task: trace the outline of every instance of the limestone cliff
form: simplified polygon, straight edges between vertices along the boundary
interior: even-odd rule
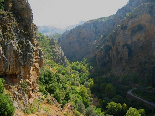
[[[142,3],[151,2],[153,1],[151,0],[129,0],[128,4],[122,8],[118,10],[116,14],[106,18],[106,17],[93,20],[89,21],[84,24],[73,29],[63,34],[61,38],[60,39],[60,44],[67,58],[72,61],[81,60],[84,58],[88,57],[92,57],[98,50],[106,41],[107,38],[110,33],[117,28],[117,27],[126,16],[126,14],[130,12],[135,8],[142,4]]]
[[[78,60],[82,60],[82,58],[88,58],[89,63],[95,67],[97,73],[99,72],[101,76],[105,74],[126,75],[130,75],[134,73],[139,77],[140,77],[139,81],[143,82],[145,81],[148,85],[155,86],[155,77],[154,79],[155,73],[155,32],[155,2],[152,0],[129,0],[128,4],[122,8],[118,10],[116,14],[107,18],[102,18],[90,21],[81,26],[79,26],[72,30],[62,35],[60,43],[65,54],[68,59],[72,61]]]
[[[36,81],[40,74],[39,67],[43,66],[43,57],[41,49],[39,47],[36,34],[37,34],[37,28],[33,23],[33,18],[30,6],[27,0],[5,0],[3,4],[4,4],[4,10],[0,10],[0,77],[5,79],[6,84],[9,84],[8,89],[13,92],[13,96],[14,95],[16,94],[20,95],[19,94],[24,97],[25,93],[22,89],[18,89],[20,88],[22,83],[26,83],[28,87],[26,92],[27,96],[26,98],[22,98],[27,100],[28,101],[32,98],[33,94],[37,89],[36,90],[37,85]],[[14,85],[15,89],[12,88]],[[18,88],[15,87],[16,86],[18,86]]]
[[[142,77],[149,77],[149,75],[154,75],[155,67],[154,68],[155,60],[155,9],[155,4],[153,3],[144,3],[139,6],[130,13],[128,15],[113,32],[109,35],[105,44],[100,48],[100,52],[97,53],[96,57],[96,61],[99,67],[102,67],[103,71],[107,72],[108,70],[116,74],[130,74],[134,72],[138,74]]]

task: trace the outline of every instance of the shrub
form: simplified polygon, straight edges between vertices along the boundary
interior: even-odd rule
[[[4,0],[1,0],[0,3],[0,9],[3,10],[4,10],[4,4],[1,2],[4,2]]]
[[[29,114],[33,113],[34,115],[37,111],[37,105],[32,104],[26,107],[28,108],[25,109],[25,113]]]
[[[141,116],[136,108],[134,108],[130,107],[126,114],[126,116]]]
[[[81,102],[83,101],[78,101],[76,105],[77,107],[77,109],[80,113],[85,114],[85,105]]]
[[[4,91],[4,89],[3,85],[4,79],[0,79],[0,116],[13,116],[15,109],[13,105],[12,101],[9,96],[9,95],[3,93]]]
[[[62,103],[62,93],[58,90],[56,90],[53,97],[60,103]]]
[[[108,104],[106,108],[108,109],[107,112],[109,114],[115,115],[119,115],[121,113],[122,107],[120,103],[111,102],[109,103]]]
[[[3,85],[4,79],[0,78],[0,93],[3,93],[4,92],[4,88]]]
[[[0,116],[13,116],[15,109],[11,100],[9,96],[9,95],[1,93],[0,94]]]
[[[96,116],[96,114],[91,106],[87,108],[86,111],[85,116]]]
[[[24,113],[30,114],[31,114],[31,113],[30,109],[28,109],[24,111],[26,112]]]
[[[76,110],[74,112],[75,116],[80,116],[80,112]]]
[[[48,105],[49,103],[51,105],[52,104],[50,99],[47,98]]]
[[[143,109],[139,109],[138,112],[143,116],[145,115],[145,110]]]
[[[111,98],[115,95],[115,89],[112,83],[108,84],[107,84],[105,88],[105,92],[108,97]]]

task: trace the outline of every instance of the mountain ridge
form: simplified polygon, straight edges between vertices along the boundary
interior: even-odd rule
[[[106,41],[107,36],[115,29],[126,16],[127,13],[131,12],[131,11],[142,3],[149,2],[146,0],[135,0],[137,1],[130,0],[127,5],[126,5],[117,11],[116,14],[106,18],[109,18],[109,20],[104,20],[98,19],[89,21],[84,24],[73,29],[68,32],[64,33],[60,38],[60,44],[67,58],[72,61],[81,60],[84,58],[90,57],[91,56],[97,52],[95,48],[101,43],[105,41]],[[102,41],[99,40],[103,39],[102,40]],[[80,48],[81,50],[78,49]],[[105,19],[104,17],[103,19]],[[70,49],[71,47],[71,51]],[[75,59],[72,59],[73,58]]]
[[[153,41],[154,36],[153,34],[155,30],[154,29],[154,23],[153,25],[154,19],[154,11],[153,9],[155,5],[154,3],[146,3],[141,5],[136,9],[125,19],[121,22],[120,26],[116,28],[115,32],[114,32],[110,35],[109,35],[107,44],[105,44],[103,48],[98,54],[98,57],[102,50],[102,57],[103,58],[99,58],[98,64],[103,64],[100,62],[104,61],[104,58],[103,57],[107,56],[103,51],[105,51],[105,46],[106,46],[110,45],[111,47],[109,50],[110,52],[107,51],[109,55],[109,61],[111,58],[111,62],[114,68],[115,67],[117,68],[113,69],[112,68],[112,72],[116,72],[120,74],[122,72],[120,71],[113,71],[116,69],[123,68],[125,68],[121,70],[127,70],[128,74],[129,73],[134,71],[132,71],[134,68],[136,73],[137,71],[142,73],[138,67],[136,66],[142,67],[137,63],[141,62],[143,65],[144,60],[149,58],[150,59],[153,61],[155,60],[154,57],[154,52],[153,48],[154,44],[154,39]],[[132,67],[132,69],[131,69],[128,67]],[[150,66],[151,68],[151,64],[149,64]],[[122,64],[121,66],[118,65]],[[113,53],[113,57],[112,55]],[[117,55],[117,59],[116,57]],[[134,61],[134,65],[133,63]]]
[[[127,5],[122,8],[118,10],[116,14],[106,18],[102,18],[94,20],[89,21],[84,24],[73,29],[68,32],[64,33],[60,38],[60,43],[61,47],[64,52],[65,56],[71,61],[82,60],[83,58],[87,58],[89,63],[90,63],[95,67],[94,70],[100,70],[100,74],[102,71],[102,75],[107,73],[108,74],[113,73],[116,75],[125,75],[125,74],[129,75],[135,73],[140,76],[147,80],[147,77],[153,78],[149,76],[150,72],[154,72],[154,67],[151,63],[151,61],[154,65],[154,53],[153,49],[154,43],[153,37],[154,29],[154,24],[151,22],[154,22],[154,1],[150,0],[149,1],[145,0],[130,0]],[[149,66],[146,69],[146,63]],[[150,73],[153,75],[155,73]],[[138,46],[139,48],[134,47]],[[147,39],[148,41],[144,40]]]
[[[70,31],[69,30],[74,28],[79,25],[81,25],[85,23],[85,21],[80,21],[79,24],[67,26],[68,27],[62,28],[54,26],[49,26],[51,25],[47,26],[49,25],[41,26],[36,26],[38,27],[38,31],[40,32],[46,36],[54,36],[55,35],[62,34],[66,31]]]

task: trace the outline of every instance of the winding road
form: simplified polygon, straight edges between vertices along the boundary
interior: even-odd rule
[[[150,102],[139,97],[134,95],[133,93],[132,95],[132,91],[135,89],[136,89],[138,88],[134,88],[130,90],[126,93],[128,94],[139,100],[143,101],[143,102],[152,106],[155,107],[155,103],[151,102]]]

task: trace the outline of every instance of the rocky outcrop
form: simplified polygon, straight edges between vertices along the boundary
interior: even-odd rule
[[[144,77],[147,78],[151,78],[153,82],[154,78],[153,77],[155,69],[154,65],[155,63],[155,34],[155,4],[153,3],[144,3],[135,9],[130,13],[128,15],[113,32],[109,35],[105,44],[101,47],[100,52],[97,53],[96,58],[95,57],[98,66],[103,69],[103,72],[107,72],[108,70],[117,75],[126,74],[131,74],[134,72],[144,79]]]
[[[53,53],[53,57],[54,56],[52,60],[53,60],[57,63],[59,63],[63,65],[63,66],[67,66],[67,60],[66,56],[65,56],[63,51],[57,42],[57,41],[54,40],[54,38],[51,38],[50,41],[50,45],[53,46],[52,49]]]
[[[96,42],[97,40],[102,38],[102,33],[104,32],[106,33],[109,29],[109,28],[113,21],[113,16],[112,16],[107,19],[108,18],[103,18],[96,20],[89,21],[82,25],[78,26],[75,28],[71,30],[66,32],[61,36],[59,40],[60,40],[60,44],[62,49],[63,50],[65,55],[70,61],[74,61],[81,60],[89,55],[94,53],[94,49],[96,48],[97,42]]]
[[[122,8],[118,10],[116,14],[108,18],[102,18],[90,21],[81,26],[79,26],[72,30],[62,35],[60,43],[65,54],[68,59],[72,61],[77,60],[82,60],[82,58],[88,58],[89,63],[95,67],[96,71],[99,69],[101,74],[105,74],[126,75],[130,75],[134,73],[141,78],[139,81],[144,81],[151,86],[155,86],[155,77],[154,79],[155,73],[155,45],[154,41],[155,35],[154,36],[155,30],[155,9],[154,11],[155,6],[155,2],[152,0],[129,0],[128,4]]]
[[[86,23],[80,26],[77,26],[76,28],[64,33],[60,39],[60,44],[67,58],[72,61],[81,60],[84,58],[92,58],[92,56],[98,52],[98,48],[100,48],[106,41],[108,36],[111,32],[117,28],[117,27],[126,16],[127,14],[143,3],[150,2],[152,2],[152,0],[130,0],[128,4],[122,8],[118,10],[116,14],[106,18],[102,18],[86,22]]]
[[[60,63],[61,65],[66,66],[67,64],[67,59],[65,55],[64,57],[64,53],[59,45],[57,41],[58,41],[58,38],[53,36],[54,37],[47,37],[43,35],[40,33],[38,33],[38,37],[39,45],[42,49],[44,53],[45,65],[49,65],[50,64],[45,61],[52,60],[56,62],[56,63]]]
[[[42,52],[37,41],[37,27],[31,22],[33,22],[33,18],[30,6],[27,1],[28,0],[5,0],[4,5],[4,11],[0,10],[0,77],[5,79],[5,82],[10,86],[15,85],[13,86],[18,86],[20,82],[21,83],[25,82],[28,84],[29,88],[27,92],[28,94],[28,99],[32,98],[33,94],[33,93],[36,89],[37,85],[36,81],[40,74],[39,67],[43,66],[43,57]]]

